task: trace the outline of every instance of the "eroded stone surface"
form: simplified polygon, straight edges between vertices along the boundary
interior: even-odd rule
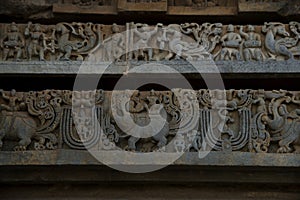
[[[168,152],[196,151],[200,152],[209,150],[229,152],[233,151],[271,153],[299,153],[299,134],[300,130],[299,121],[299,92],[295,91],[233,90],[224,91],[218,90],[202,90],[196,91],[180,89],[175,89],[171,91],[151,91],[147,92],[131,91],[119,91],[111,92],[99,90],[75,92],[64,90],[49,90],[34,92],[1,91],[1,128],[2,150],[9,150],[22,151],[30,149],[40,150],[49,149],[60,149],[69,148],[74,149],[109,150],[129,150],[145,152],[157,151]],[[141,135],[132,135],[132,130]]]
[[[39,1],[29,0],[22,1],[10,0],[4,0],[0,6],[0,14],[11,17],[17,17],[25,19],[54,19],[55,17],[54,13],[93,14],[116,14],[124,12],[134,12],[138,11],[149,12],[157,12],[166,13],[166,15],[237,15],[244,12],[269,12],[278,13],[284,16],[295,15],[299,14],[298,1],[294,0],[289,1],[283,0],[280,1],[276,0],[241,0],[237,1],[233,0],[168,0],[137,1],[133,0],[132,1],[122,0],[117,1],[97,0],[43,0]]]
[[[53,25],[47,25],[33,24],[30,22],[27,24],[1,24],[2,28],[0,33],[1,39],[0,41],[1,49],[0,53],[2,61],[29,61],[33,60],[46,61],[68,61],[72,60],[94,62],[116,62],[123,65],[132,60],[139,61],[151,61],[174,60],[185,59],[189,61],[201,61],[205,60],[224,61],[263,61],[274,60],[278,61],[287,60],[291,61],[298,60],[300,55],[299,44],[300,26],[298,22],[290,22],[289,24],[275,23],[266,23],[262,26],[239,26],[206,23],[201,24],[193,23],[163,25],[159,23],[155,26],[138,23],[128,23],[126,25],[107,25],[87,23],[69,23],[63,22]]]

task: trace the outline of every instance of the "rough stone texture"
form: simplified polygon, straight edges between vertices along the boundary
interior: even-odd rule
[[[37,1],[33,0],[25,0],[21,1],[17,0],[2,0],[0,6],[0,14],[14,17],[18,17],[30,19],[51,18],[53,17],[53,14],[51,10],[53,2],[54,3],[58,1],[56,0],[41,0]]]
[[[120,1],[118,5],[116,3],[105,5],[108,3],[104,0],[93,1],[93,5],[90,0],[82,1],[71,1],[71,0],[61,3],[61,0],[42,0],[38,1],[30,0],[19,1],[13,0],[3,0],[0,6],[0,14],[10,17],[28,20],[39,19],[54,19],[58,18],[53,13],[97,14],[117,14],[117,12],[122,13],[123,11],[132,12],[140,11],[149,12],[157,11],[166,12],[167,8],[167,1],[157,2],[140,2],[134,3],[132,2]],[[278,12],[284,16],[296,15],[299,14],[298,2],[297,0],[287,1],[287,6],[283,3],[273,2],[267,1],[269,2],[262,1],[257,3],[255,2],[245,2],[242,0],[240,4],[242,9],[238,10],[238,6],[235,1],[230,0],[222,1],[219,0],[209,1],[208,5],[204,4],[203,1],[194,2],[190,0],[182,1],[170,1],[168,3],[168,10],[167,14],[172,15],[236,15],[240,12],[241,13],[250,11],[254,12],[254,7],[256,11],[265,12],[271,12],[276,13],[279,8],[283,8]],[[116,10],[118,6],[120,10]]]
[[[186,153],[172,165],[158,172],[130,175],[113,170],[100,163],[85,150],[72,150],[82,148],[78,143],[61,137],[56,119],[61,113],[58,104],[62,102],[57,96],[58,91],[41,91],[37,93],[26,93],[26,100],[14,96],[15,91],[0,91],[1,115],[0,137],[5,142],[0,155],[0,184],[1,198],[6,199],[75,199],[196,199],[299,199],[300,161],[299,154],[289,153],[281,153],[294,151],[299,137],[298,126],[292,131],[281,132],[288,140],[288,145],[277,144],[279,140],[273,141],[269,153],[248,152],[252,144],[256,151],[267,151],[259,147],[268,147],[269,142],[265,127],[270,131],[268,122],[276,115],[268,111],[262,120],[265,124],[259,127],[260,134],[252,140],[256,145],[250,143],[241,149],[235,144],[229,145],[228,138],[222,138],[222,145],[217,145],[215,150],[211,152],[203,159],[199,159],[197,149]],[[64,7],[55,0],[32,1],[3,0],[0,5],[1,22],[11,23],[11,18],[20,20],[24,23],[32,19],[50,19],[45,22],[57,25],[61,20],[72,21],[72,16],[64,13],[76,13],[77,20],[100,22],[105,19],[108,24],[128,19],[128,14],[155,24],[157,19],[165,20],[163,24],[169,24],[168,20],[179,21],[176,15],[192,15],[188,20],[209,21],[194,15],[232,15],[232,17],[210,18],[213,22],[219,19],[236,24],[262,24],[265,17],[252,23],[252,13],[247,15],[242,10],[238,11],[238,5],[230,3],[239,1],[210,1],[205,6],[201,0],[168,1],[168,12],[165,4],[157,10],[164,11],[150,15],[148,11],[155,11],[154,4],[142,0],[131,6],[120,9],[118,15],[121,19],[96,14],[116,14],[117,4],[106,7],[97,3],[109,1],[92,0],[82,0],[68,1]],[[292,57],[287,44],[276,49],[274,60],[267,60],[263,62],[241,61],[216,61],[217,70],[211,67],[215,64],[199,62],[201,74],[215,74],[219,72],[232,78],[272,78],[267,84],[273,86],[276,77],[300,78],[299,60],[281,61]],[[53,61],[58,58],[54,56],[49,61],[7,62],[0,62],[0,76],[5,78],[12,76],[53,77],[49,84],[56,81],[55,77],[77,74],[82,62],[78,61]],[[283,117],[294,124],[299,123],[298,118],[299,92],[283,91],[268,91],[264,97],[264,90],[257,91],[259,98],[249,98],[256,101],[251,118],[257,110],[264,111],[272,109],[285,112]],[[179,72],[193,77],[198,72],[189,63],[176,60],[154,62],[145,70],[131,69],[138,65],[150,64],[142,59],[137,62],[113,63],[105,73],[109,77],[125,75],[134,78],[142,74],[157,78],[162,74],[167,74],[168,78],[177,77],[167,72],[161,71],[157,64],[168,64]],[[43,60],[40,51],[41,40],[35,48],[31,40],[45,36],[38,29],[37,24],[22,24],[19,33],[23,36],[28,25],[26,46],[31,43],[31,49],[25,48],[21,51],[14,41],[4,47],[14,52],[9,60],[28,59],[17,54],[26,54],[25,50],[33,54],[33,60]],[[8,135],[16,131],[11,129],[22,127],[16,132],[23,136],[30,132],[35,136],[35,132],[28,128],[24,121],[32,125],[43,125],[45,135],[41,138],[33,138],[32,143],[18,144],[22,138],[2,138],[4,133]],[[254,2],[256,10],[263,13],[273,11],[267,17],[273,16],[282,5],[276,5],[269,1],[263,1],[259,3]],[[239,119],[235,105],[240,97],[254,95],[247,90],[235,91],[233,97],[228,99],[230,105],[225,105],[235,110],[233,119]],[[291,0],[279,13],[285,16],[299,14],[298,0]],[[102,70],[109,62],[90,63],[81,73],[91,75]],[[291,35],[287,43],[298,37],[299,24],[292,23],[295,32],[290,32],[288,24],[265,24],[266,30],[276,26],[285,27]],[[91,24],[70,23],[58,26],[58,30],[65,27],[78,31],[77,36],[82,27],[87,31]],[[48,44],[53,44],[50,37],[54,27],[46,25]],[[9,26],[1,24],[0,36],[2,40]],[[103,152],[108,160],[112,158],[111,153],[118,154],[114,149],[109,152]],[[3,81],[8,89],[13,81],[17,85],[18,80]],[[292,55],[299,59],[297,43]],[[82,107],[88,103],[81,99],[76,105]],[[114,31],[104,28],[106,37]],[[80,56],[73,54],[71,59],[82,60]],[[72,133],[65,128],[72,124],[60,127],[68,134]],[[233,132],[237,135],[240,131],[235,124]],[[274,38],[279,42],[287,38],[278,36]],[[241,130],[246,127],[257,128],[254,124],[242,126]],[[254,31],[264,37],[260,27]],[[24,108],[24,103],[32,106],[28,115],[28,108]],[[176,146],[182,145],[182,138],[178,138]],[[227,25],[222,27],[224,35],[228,29]],[[63,113],[65,121],[72,117]],[[256,44],[259,40],[256,36],[252,39]],[[268,45],[264,45],[263,52],[267,52]],[[286,102],[279,102],[282,94]],[[93,18],[83,13],[98,15]],[[151,95],[141,95],[149,100]],[[68,111],[70,100],[64,108]],[[42,87],[38,81],[34,87]],[[157,164],[165,164],[162,158]],[[225,51],[237,53],[230,48]],[[60,53],[71,53],[64,49]],[[277,18],[267,21],[281,21]],[[70,56],[66,55],[65,60],[69,60]],[[279,18],[287,22],[288,18]],[[237,29],[235,33],[242,36]],[[53,45],[52,51],[58,48]],[[126,160],[123,164],[130,165]],[[122,36],[115,39],[120,41]],[[75,41],[73,34],[71,41]],[[299,84],[295,78],[295,85]],[[93,8],[87,9],[92,4]],[[0,58],[3,59],[3,51]],[[223,129],[225,133],[230,131]],[[290,142],[296,143],[290,146]]]
[[[4,75],[7,74],[41,74],[48,75],[55,74],[53,75],[68,74],[101,74],[122,75],[128,71],[128,74],[145,74],[144,67],[142,72],[138,67],[135,70],[133,67],[145,65],[149,66],[147,74],[153,74],[152,76],[166,73],[173,74],[157,66],[162,65],[169,66],[179,73],[186,74],[210,73],[232,74],[237,77],[247,77],[247,74],[255,73],[257,75],[268,76],[268,74],[274,74],[293,77],[300,73],[300,62],[296,60],[293,61],[274,61],[256,62],[234,61],[218,61],[214,62],[198,61],[191,62],[185,61],[163,61],[157,62],[153,61],[149,62],[140,62],[136,63],[134,62],[126,64],[116,64],[109,62],[102,62],[98,63],[74,61],[66,62],[21,62],[0,62],[0,73]]]
[[[279,0],[281,1],[275,0],[267,1],[261,0],[263,1],[249,0],[239,0],[238,7],[239,5],[239,11],[242,12],[277,12],[281,9],[286,7],[286,3],[287,4],[291,1]]]
[[[300,13],[300,2],[297,0],[289,0],[287,4],[282,8],[280,9],[279,14],[284,15],[282,16],[297,15]]]
[[[222,152],[209,152],[207,156],[199,160],[198,153],[197,152],[187,152],[171,165],[178,166],[217,166],[232,167],[236,166],[253,167],[300,167],[300,156],[296,154],[267,154],[261,153],[255,154],[244,152],[234,152],[230,153]],[[32,166],[53,165],[75,165],[79,166],[90,165],[104,165],[100,162],[87,151],[69,150],[56,150],[54,151],[37,151],[15,152],[0,152],[0,159],[1,161],[0,166],[5,166],[12,165],[19,166],[28,165]],[[120,152],[104,152],[98,152],[105,155],[106,160],[110,160],[112,155],[121,156],[125,156],[127,155]],[[167,163],[163,160],[157,160],[156,165],[164,165]],[[119,163],[122,165],[135,166],[135,164],[127,162]],[[168,152],[164,154],[168,157]]]

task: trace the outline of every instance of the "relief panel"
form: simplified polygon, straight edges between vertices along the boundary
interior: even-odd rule
[[[192,151],[190,152],[223,151],[229,152],[233,151],[265,153],[300,153],[300,91],[279,91],[249,90],[201,90],[197,91],[178,89],[170,91],[116,91],[112,92],[100,90],[94,91],[82,91],[50,90],[26,92],[0,91],[0,144],[2,151],[48,150],[63,149],[88,149],[96,151],[118,150],[142,152],[152,152],[156,151],[171,152]]]
[[[169,2],[168,13],[170,15],[236,15],[237,13],[237,2],[234,0],[182,0],[184,1],[178,0],[173,0]]]
[[[286,5],[288,1],[286,0],[239,0],[238,4],[239,8],[239,12],[277,12]]]
[[[53,5],[53,12],[56,13],[63,13],[84,14],[117,14],[117,0],[59,0],[59,2],[54,4]]]
[[[252,62],[274,60],[278,61],[291,60],[299,60],[300,52],[299,45],[300,26],[298,22],[293,21],[288,24],[273,22],[264,23],[264,25],[224,25],[220,23],[205,23],[201,24],[193,23],[174,24],[164,25],[160,23],[155,25],[151,25],[140,23],[128,23],[125,25],[119,25],[115,24],[109,25],[76,22],[70,23],[63,22],[51,25],[34,24],[30,22],[26,24],[1,24],[0,35],[0,60],[5,61],[77,61],[114,62],[126,64],[132,61],[145,61],[180,60],[178,59],[197,61],[205,60],[226,61],[250,61]]]
[[[168,5],[167,4],[167,0],[118,0],[118,8],[119,12],[128,11],[137,11],[154,12],[158,12],[156,11],[162,12],[166,12],[167,10]]]

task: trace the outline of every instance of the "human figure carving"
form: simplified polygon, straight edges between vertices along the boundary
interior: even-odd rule
[[[124,52],[125,40],[124,36],[121,32],[120,34],[120,29],[117,24],[114,23],[112,27],[113,36],[112,37],[112,51],[113,59],[119,61],[121,57]]]
[[[149,104],[147,104],[143,101],[142,103],[139,94],[134,100],[134,109],[131,109],[131,112],[135,113],[136,120],[135,120],[137,124],[141,125],[145,125],[149,123],[152,123],[153,125],[145,129],[145,134],[150,134],[151,136],[151,132],[155,132],[158,131],[156,135],[152,136],[153,139],[158,142],[157,144],[157,148],[161,148],[165,146],[167,143],[167,139],[166,137],[169,133],[169,123],[166,121],[164,125],[161,130],[156,130],[157,127],[155,127],[157,118],[161,115],[166,119],[167,119],[167,114],[162,105],[158,103],[158,98],[155,94],[154,90],[150,91],[150,95],[145,98],[149,101]],[[132,136],[128,139],[128,149],[131,150],[136,150],[136,142],[140,140],[140,138]],[[150,120],[150,116],[151,116],[152,120]]]
[[[245,40],[243,44],[244,47],[243,54],[245,60],[248,61],[254,60],[259,61],[263,60],[263,54],[261,49],[262,45],[261,36],[257,33],[255,33],[255,29],[254,26],[250,25],[248,25],[247,28],[247,32],[246,34],[243,30],[243,26],[240,26],[240,34]]]
[[[8,101],[8,105],[4,104],[0,104],[1,110],[12,111],[10,112],[18,111],[25,107],[25,103],[21,101],[23,100],[23,99],[22,95],[17,94],[16,91],[17,90],[13,90],[15,89],[11,90],[10,95],[5,94],[1,89],[0,91],[2,98]],[[20,104],[18,103],[19,101],[20,103]]]
[[[46,44],[45,35],[42,30],[40,25],[39,24],[35,24],[31,32],[31,30],[30,29],[32,24],[33,23],[29,22],[27,28],[26,26],[24,35],[30,37],[30,41],[28,47],[27,46],[27,51],[28,59],[31,60],[33,55],[35,56],[37,55],[39,56],[39,60],[44,61],[44,52],[46,48],[47,45]]]
[[[220,53],[220,60],[233,60],[234,58],[238,60],[241,60],[241,57],[239,49],[241,44],[242,39],[240,35],[239,34],[234,32],[234,26],[230,24],[227,28],[227,32],[221,39],[222,45],[222,49]]]
[[[145,59],[146,58],[145,53],[146,51],[147,53],[148,60],[152,60],[153,56],[153,50],[150,45],[149,43],[152,36],[157,33],[159,25],[160,26],[162,26],[162,24],[157,24],[157,25],[153,30],[146,24],[136,24],[133,29],[133,32],[139,37],[138,41],[134,44],[134,56],[137,61],[138,59],[138,57],[141,56]],[[136,27],[141,26],[139,29]]]
[[[60,23],[56,25],[56,32],[59,36],[58,37],[58,46],[60,53],[57,59],[58,60],[70,60],[71,54],[72,54],[72,50],[77,50],[84,45],[83,44],[83,43],[77,40],[73,41],[70,40],[70,31],[66,26],[64,23]]]
[[[30,116],[28,112],[24,112],[26,105],[23,98],[23,94],[19,94],[14,90],[12,90],[9,95],[6,94],[1,90],[2,98],[8,101],[8,105],[6,104],[1,104],[0,107],[0,149],[3,144],[2,140],[5,139],[18,142],[18,145],[14,147],[14,151],[22,151],[26,150],[31,143],[33,138],[39,142],[35,142],[34,147],[37,150],[41,150],[46,148],[51,149],[55,148],[54,146],[57,142],[56,137],[51,133],[46,133],[42,134],[37,132],[37,124],[35,120]],[[48,141],[45,141],[47,137]]]
[[[23,48],[25,43],[24,38],[20,32],[16,24],[13,22],[10,26],[7,32],[1,40],[0,43],[2,49],[4,49],[3,52],[3,59],[5,62],[8,58],[9,57],[15,57],[16,61],[20,61],[22,53],[22,48]]]
[[[169,53],[165,58],[167,61],[175,56],[175,59],[179,59],[183,58],[191,61],[194,60],[203,60],[209,58],[211,58],[211,54],[205,50],[206,47],[201,45],[197,42],[188,42],[184,40],[187,38],[184,38],[179,27],[173,25],[169,25],[168,27],[163,29],[164,35],[168,34],[172,34],[172,37],[166,37],[166,41],[164,39],[160,44],[160,48],[164,48],[165,43],[168,41],[168,49]]]

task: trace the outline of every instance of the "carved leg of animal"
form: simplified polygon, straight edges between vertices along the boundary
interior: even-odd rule
[[[70,60],[70,59],[72,48],[71,46],[66,46],[65,49],[65,54],[63,60]]]
[[[242,52],[244,52],[244,58],[246,61],[250,61],[251,59],[251,54],[249,49],[246,49]]]
[[[227,60],[225,58],[227,54],[228,53],[226,49],[222,49],[221,52],[220,60]]]
[[[261,50],[260,49],[256,49],[254,53],[255,55],[255,59],[258,61],[262,61],[263,60],[263,56]]]
[[[29,138],[24,138],[19,141],[19,146],[17,146],[13,149],[16,151],[25,151],[27,147],[31,142],[31,139]]]
[[[34,143],[34,149],[37,150],[44,150],[45,148],[45,144],[44,146],[45,142],[45,138],[41,137],[35,139],[38,139],[39,141]]]
[[[293,150],[288,146],[290,145],[283,145],[285,146],[281,146],[277,151],[277,153],[289,153]]]
[[[289,60],[294,60],[294,57],[292,53],[288,50],[286,46],[282,45],[280,45],[278,51],[283,55],[288,56]]]
[[[280,148],[276,151],[279,153],[290,153],[292,152],[292,148],[289,147],[290,145],[296,141],[298,137],[298,133],[297,132],[293,132],[292,134],[285,138],[279,141],[279,144]]]
[[[61,59],[64,54],[62,52],[58,55],[57,60],[61,60]]]
[[[46,145],[47,149],[53,150],[54,148],[55,150],[55,145],[51,142],[47,142]]]
[[[166,146],[167,142],[168,142],[167,138],[163,135],[162,134],[158,134],[154,136],[153,137],[154,140],[158,141],[157,146],[158,148],[162,148],[162,147]]]
[[[241,60],[241,55],[239,51],[235,51],[237,52],[234,52],[234,54],[236,58],[236,60]],[[251,57],[251,56],[250,55],[250,57]]]
[[[290,143],[286,144],[283,145],[282,142],[283,144],[282,139],[279,143],[279,147],[280,146],[278,150],[277,149],[277,153],[288,153],[292,152],[292,149],[289,147]]]
[[[171,52],[169,52],[167,56],[164,58],[167,60],[169,60],[175,55]]]
[[[133,136],[129,138],[128,141],[128,150],[136,150],[136,142],[140,139],[136,137],[134,137]]]

